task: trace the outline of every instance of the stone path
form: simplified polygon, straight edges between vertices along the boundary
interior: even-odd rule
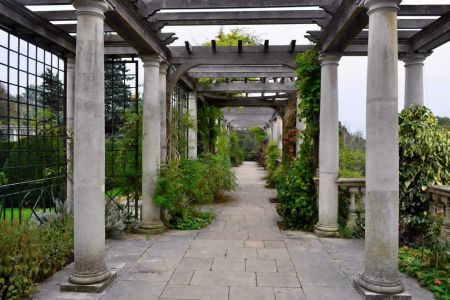
[[[200,231],[169,231],[159,236],[155,236],[148,240],[107,240],[107,263],[118,272],[117,281],[102,294],[63,293],[58,290],[60,282],[67,280],[71,270],[71,266],[58,273],[52,278],[40,285],[41,291],[34,299],[125,299],[134,300],[169,299],[292,300],[308,299],[321,300],[333,299],[344,300],[361,299],[352,288],[352,278],[363,271],[363,240],[320,239],[309,233],[284,231],[280,232],[277,226],[278,217],[274,205],[269,203],[269,198],[274,196],[274,191],[264,188],[263,176],[265,172],[252,163],[246,163],[235,170],[238,178],[239,188],[234,194],[235,201],[212,206],[216,213],[215,221],[207,229]],[[419,287],[415,281],[403,275],[403,281],[415,299],[425,300],[434,298],[431,294]]]

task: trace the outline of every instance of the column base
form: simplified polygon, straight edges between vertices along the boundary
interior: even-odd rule
[[[355,212],[350,212],[347,217],[347,228],[352,229],[354,229],[356,226],[356,221],[358,217],[357,213]]]
[[[148,223],[142,223],[140,224],[132,230],[134,233],[143,234],[159,234],[165,231],[165,227],[163,223],[160,221],[154,221],[156,222]]]
[[[315,225],[314,233],[319,237],[339,237],[338,225],[323,225],[318,223],[318,224]]]
[[[399,279],[397,282],[390,283],[382,282],[377,282],[373,280],[369,279],[363,274],[358,278],[360,279],[355,279],[354,284],[356,288],[357,284],[360,288],[360,289],[376,295],[378,294],[386,296],[399,295],[403,295],[404,289],[403,285]],[[411,299],[409,298],[373,298],[376,299]],[[406,296],[409,294],[405,294]]]
[[[361,279],[354,279],[353,283],[354,287],[358,293],[359,294],[361,295],[364,300],[411,300],[412,296],[408,293],[404,291],[403,292],[403,287],[400,282],[400,285],[402,289],[402,291],[401,292],[391,293],[378,293],[371,291],[367,290],[364,286],[361,285]]]
[[[70,292],[93,293],[100,293],[106,289],[115,279],[117,277],[117,273],[114,271],[108,271],[108,277],[101,281],[100,282],[84,284],[72,283],[79,278],[75,275],[70,276],[69,282],[60,285],[60,290],[66,292]]]

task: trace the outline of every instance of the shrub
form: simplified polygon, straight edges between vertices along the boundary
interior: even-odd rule
[[[296,72],[298,79],[296,85],[302,100],[299,105],[298,109],[300,118],[305,121],[306,129],[298,134],[303,141],[297,159],[292,162],[287,172],[287,176],[281,179],[277,186],[278,197],[279,203],[277,207],[277,212],[282,218],[282,227],[306,230],[312,230],[317,221],[318,216],[316,198],[316,188],[313,180],[317,166],[317,149],[319,128],[318,127],[318,118],[320,107],[320,64],[318,60],[318,52],[314,50],[310,50],[300,55],[295,59],[298,66]]]
[[[439,126],[436,118],[428,108],[421,106],[413,105],[403,111],[399,116],[400,132],[400,215],[404,240],[410,240],[419,237],[418,233],[425,234],[429,225],[428,212],[429,202],[425,191],[428,185],[441,185],[450,184],[450,134]]]
[[[71,219],[60,217],[47,224],[36,226],[32,223],[19,225],[5,222],[0,222],[0,299],[21,299],[29,297],[36,289],[36,283],[44,280],[59,270],[64,266],[73,260],[73,223]]]
[[[244,159],[244,155],[243,151],[240,146],[240,141],[239,137],[235,131],[231,131],[229,136],[230,140],[230,159],[231,163],[233,166],[237,166],[241,165]]]
[[[281,151],[280,150],[275,142],[276,141],[270,140],[272,141],[269,141],[263,152],[264,157],[265,167],[268,172],[265,178],[267,181],[267,185],[270,187],[275,187],[276,183],[276,179],[274,178],[274,174],[279,165],[279,160],[281,155]]]
[[[179,162],[173,162],[161,170],[161,174],[158,181],[155,202],[170,214],[170,220],[166,220],[167,225],[173,228],[184,229],[199,229],[200,225],[206,226],[211,221],[211,216],[197,211],[193,209],[193,203],[211,203],[220,196],[221,192],[232,190],[236,187],[235,178],[230,166],[229,158],[218,155],[208,155],[195,161],[183,160]]]

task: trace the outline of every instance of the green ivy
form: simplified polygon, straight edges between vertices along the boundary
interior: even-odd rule
[[[421,236],[418,233],[424,234],[429,222],[428,213],[428,208],[429,204],[426,192],[427,185],[446,185],[450,184],[450,133],[438,125],[437,119],[430,110],[423,106],[413,105],[402,112],[399,116],[400,130],[399,128],[400,158],[400,212],[401,222],[403,226],[403,238],[408,240]]]
[[[299,137],[303,140],[298,156],[289,167],[287,174],[277,185],[278,199],[280,203],[277,207],[277,212],[282,218],[282,225],[287,228],[292,228],[306,230],[312,230],[318,218],[316,199],[316,191],[313,179],[316,171],[318,151],[317,150],[319,129],[320,91],[320,64],[318,60],[318,52],[315,50],[311,50],[299,55],[296,59],[297,67],[296,74],[298,78],[296,85],[301,99],[298,109],[299,113],[299,118],[304,120],[307,129],[299,133]]]

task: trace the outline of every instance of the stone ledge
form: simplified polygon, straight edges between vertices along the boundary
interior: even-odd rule
[[[363,300],[410,300],[412,299],[411,295],[407,292],[405,291],[399,294],[380,294],[366,290],[366,289],[360,286],[357,279],[353,279],[353,285],[359,295],[361,295]]]
[[[117,273],[115,271],[111,271],[111,276],[107,279],[101,282],[93,284],[84,285],[74,284],[69,282],[63,283],[60,286],[60,290],[64,292],[70,292],[91,293],[100,293],[106,289],[115,279],[117,277]]]

